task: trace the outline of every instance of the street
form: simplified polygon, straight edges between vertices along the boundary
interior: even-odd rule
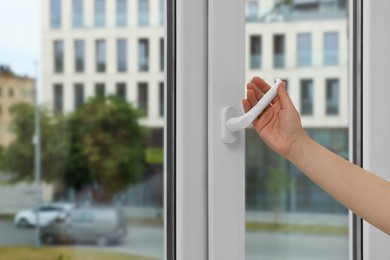
[[[291,234],[258,232],[246,232],[246,260],[253,260],[257,259],[266,260],[326,260],[330,259],[335,260],[343,260],[348,259],[348,238],[344,236]],[[76,248],[80,248],[92,250],[112,251],[141,256],[148,256],[163,260],[163,229],[160,227],[136,226],[129,226],[128,231],[128,235],[122,245],[114,245],[103,247],[98,247],[94,245],[77,245]],[[10,222],[0,221],[0,245],[5,246],[30,245],[34,245],[34,228],[24,229],[17,228]]]

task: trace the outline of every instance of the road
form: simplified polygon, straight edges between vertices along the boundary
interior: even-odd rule
[[[246,235],[246,260],[314,260],[343,260],[348,259],[348,240],[346,236],[314,235],[286,234],[280,233],[248,232]],[[163,259],[163,230],[161,227],[129,226],[128,235],[122,244],[104,247],[99,247],[91,245],[78,245],[75,247],[86,249],[95,250],[112,251],[125,253],[142,256],[151,256],[159,259]],[[34,245],[34,229],[20,229],[13,226],[11,222],[0,221],[0,246],[30,245]]]

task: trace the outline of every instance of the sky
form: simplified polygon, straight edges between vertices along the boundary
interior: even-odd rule
[[[35,78],[39,69],[41,57],[41,0],[0,0],[0,64],[9,66],[17,75],[27,75]],[[37,63],[38,70],[36,70],[34,63]]]

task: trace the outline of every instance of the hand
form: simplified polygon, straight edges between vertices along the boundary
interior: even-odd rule
[[[300,117],[295,107],[285,89],[285,82],[279,85],[276,98],[272,102],[252,123],[258,134],[270,148],[284,157],[288,157],[292,147],[297,140],[305,136],[301,123]],[[246,113],[255,105],[270,88],[270,87],[265,81],[258,77],[254,77],[251,82],[247,84],[247,99],[243,99],[243,107]]]

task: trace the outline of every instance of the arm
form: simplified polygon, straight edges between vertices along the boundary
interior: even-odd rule
[[[383,179],[343,159],[315,142],[307,136],[302,128],[299,115],[283,86],[278,87],[278,96],[272,103],[253,123],[253,125],[259,135],[270,148],[286,158],[299,168],[302,172],[341,203],[372,224],[390,235],[390,182]],[[269,88],[269,87],[262,79],[255,77],[247,86],[247,99],[243,100],[243,106],[245,111],[249,111]]]

